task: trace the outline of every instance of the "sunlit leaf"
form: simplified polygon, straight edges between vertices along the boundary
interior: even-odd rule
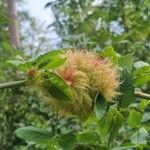
[[[59,67],[65,63],[66,62],[66,58],[57,58],[55,59],[54,59],[52,63],[48,63],[44,68],[45,69],[53,69]]]
[[[64,51],[60,50],[58,51],[51,51],[41,55],[36,58],[33,62],[33,66],[35,66],[39,69],[53,69],[58,67],[64,64],[66,60],[66,58],[61,54],[64,54]]]

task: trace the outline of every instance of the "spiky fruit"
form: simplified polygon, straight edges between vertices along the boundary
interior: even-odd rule
[[[72,92],[74,97],[74,100],[70,103],[59,101],[50,96],[51,97],[47,97],[49,103],[51,107],[55,109],[60,115],[75,115],[83,119],[83,118],[87,118],[93,110],[94,99],[97,93],[99,93],[109,102],[113,102],[115,98],[118,94],[117,90],[119,86],[118,74],[116,68],[109,60],[105,59],[99,57],[93,53],[89,52],[77,51],[74,52],[70,50],[66,52],[66,57],[67,59],[66,64],[55,70],[54,70],[58,75],[64,79],[71,89]]]

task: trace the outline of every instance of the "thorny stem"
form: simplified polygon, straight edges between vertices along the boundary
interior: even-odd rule
[[[25,86],[27,82],[27,80],[19,80],[21,81],[17,81],[2,83],[0,85],[0,90],[8,88],[10,88],[18,86]],[[145,93],[137,91],[134,92],[135,97],[146,99],[150,100],[150,94]]]

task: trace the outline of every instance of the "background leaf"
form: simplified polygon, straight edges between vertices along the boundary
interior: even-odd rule
[[[150,65],[146,62],[142,61],[138,61],[134,63],[134,67],[136,68],[145,67],[143,66],[148,66]]]
[[[128,54],[124,56],[119,57],[119,66],[120,66],[124,69],[129,70],[127,71],[131,72],[133,65],[133,53],[129,53],[131,54]]]
[[[108,46],[110,47],[106,47],[102,52],[101,55],[106,58],[110,58],[114,64],[118,64],[118,57],[116,53],[113,48],[114,47]]]
[[[132,148],[136,148],[136,145],[134,144],[127,144],[127,146],[123,146],[112,148],[112,150],[128,150],[129,149],[130,150]]]
[[[141,67],[136,70],[133,72],[134,80],[134,85],[137,86],[141,86],[149,82],[150,80],[150,66],[143,66],[145,67]]]
[[[32,67],[31,64],[31,62],[27,61],[26,61],[19,55],[17,55],[15,60],[11,60],[7,61],[9,63],[15,66],[15,68],[16,66],[18,70],[21,70],[26,71],[30,68]]]
[[[65,150],[73,150],[75,148],[76,140],[76,135],[72,133],[68,133],[68,134],[63,135],[59,138],[58,142],[61,147]]]
[[[133,110],[131,110],[129,114],[128,123],[132,128],[136,128],[140,127],[142,118],[142,114],[140,112]]]
[[[112,109],[109,109],[108,113],[100,120],[99,120],[98,124],[98,128],[100,132],[100,133],[102,136],[106,136],[110,133],[109,132],[111,129],[113,123],[114,117],[114,113]]]
[[[0,24],[6,23],[10,23],[11,21],[11,19],[6,16],[2,14],[0,14]]]
[[[113,117],[113,121],[111,125],[111,128],[109,138],[109,143],[114,141],[112,140],[115,139],[116,135],[117,135],[119,130],[122,126],[125,120],[122,114],[118,111],[114,109],[114,110],[113,114],[114,112]]]
[[[15,131],[16,135],[22,139],[28,141],[36,142],[40,142],[49,139],[47,138],[51,138],[53,135],[51,131],[45,129],[41,129],[31,126],[26,126],[28,127],[21,128]]]
[[[149,135],[149,134],[145,128],[143,127],[138,130],[140,131],[136,131],[131,137],[131,143],[133,143],[140,146],[140,144],[147,144],[147,139]]]
[[[121,73],[120,82],[121,80],[120,91],[121,95],[118,97],[119,105],[119,106],[124,108],[131,104],[134,100],[134,91],[133,82],[133,78],[131,74],[126,70],[124,69]]]
[[[7,62],[17,67],[22,64],[24,64],[24,62],[19,60],[11,60],[7,61]]]
[[[98,138],[100,138],[100,136],[95,132],[86,131],[84,132],[80,132],[77,134],[77,138],[80,143],[87,144],[94,144],[98,142]]]
[[[2,46],[5,51],[13,52],[17,49],[15,47],[6,42],[2,42]]]

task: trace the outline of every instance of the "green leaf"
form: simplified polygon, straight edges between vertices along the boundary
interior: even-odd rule
[[[98,127],[101,135],[107,137],[109,143],[113,141],[113,140],[116,136],[119,130],[122,126],[122,125],[124,122],[124,118],[123,116],[119,111],[112,107],[111,106],[108,112],[98,123]],[[109,138],[108,136],[109,134]]]
[[[17,67],[22,64],[23,64],[25,63],[19,60],[10,60],[8,61],[7,62]]]
[[[6,42],[2,42],[2,46],[4,50],[11,52],[13,52],[17,49],[15,47]]]
[[[66,58],[64,58],[63,59],[62,54],[64,54],[64,51],[60,50],[61,51],[51,51],[37,57],[33,62],[33,66],[37,66],[39,70],[40,69],[53,69],[59,67],[65,63],[66,62]]]
[[[98,128],[100,132],[101,135],[103,136],[107,136],[111,129],[113,123],[114,117],[114,113],[113,109],[109,109],[108,113],[98,122]]]
[[[133,80],[132,76],[127,70],[123,70],[121,73],[120,81],[121,79],[120,91],[118,91],[122,94],[118,97],[119,105],[120,107],[124,108],[131,104],[134,100],[134,93]]]
[[[114,109],[114,117],[111,127],[111,129],[109,137],[109,143],[113,141],[114,138],[115,140],[116,135],[117,135],[119,130],[122,126],[125,120],[124,119],[123,115],[118,111]]]
[[[26,62],[23,58],[22,56],[18,55],[16,57],[17,60],[23,61],[21,62]]]
[[[99,138],[100,138],[98,134],[96,132],[90,131],[92,132],[88,131],[84,131],[86,132],[79,132],[77,136],[77,138],[80,143],[87,144],[93,144],[97,143]]]
[[[94,104],[94,111],[98,120],[100,120],[103,116],[104,118],[104,116],[107,112],[108,108],[108,104],[104,97],[103,97],[99,92],[96,96]]]
[[[142,114],[140,112],[133,110],[131,110],[129,114],[128,123],[131,127],[135,128],[139,128],[141,124],[142,118]]]
[[[61,136],[58,140],[59,145],[65,150],[73,150],[75,148],[76,140],[76,135],[73,133],[69,133],[67,134],[61,135]]]
[[[0,24],[6,23],[10,23],[11,21],[11,19],[6,16],[2,14],[0,14]]]
[[[119,57],[119,66],[120,66],[124,69],[129,70],[127,71],[131,72],[133,65],[133,53],[129,54],[128,54],[124,56]]]
[[[17,69],[24,71],[27,71],[29,68],[30,65],[27,61],[26,63],[19,60],[9,60],[11,61],[6,61],[9,63],[17,67]]]
[[[51,131],[45,129],[41,129],[31,126],[26,126],[28,127],[21,128],[16,130],[15,132],[17,136],[24,140],[34,142],[41,142],[46,140],[52,137],[53,135]]]
[[[42,75],[44,79],[43,86],[42,84],[44,91],[48,94],[49,94],[56,99],[62,101],[72,101],[73,99],[72,91],[71,90],[67,83],[57,74],[49,71],[44,71]]]
[[[17,69],[24,70],[25,71],[29,69],[30,66],[31,68],[30,63],[31,62],[27,62],[19,55],[17,55],[16,58],[16,60],[12,60],[6,61],[9,63],[17,67]]]
[[[138,130],[140,131],[137,131],[132,135],[130,139],[131,139],[131,143],[140,145],[141,144],[147,144],[147,139],[149,135],[148,131],[143,127]]]
[[[136,145],[134,144],[128,144],[124,146],[116,147],[112,148],[112,150],[128,150],[132,148],[136,148]]]
[[[142,99],[139,104],[139,109],[142,111],[144,111],[148,105],[149,103],[149,101],[145,99]]]
[[[145,112],[143,115],[142,119],[142,123],[145,123],[148,122],[146,123],[150,122],[150,112]],[[149,104],[150,104],[150,103],[149,102]],[[150,131],[150,128],[149,129]]]
[[[134,85],[137,86],[141,86],[145,84],[150,81],[150,66],[143,66],[145,67],[141,67],[136,70],[133,72],[134,80]]]
[[[116,53],[113,48],[114,47],[108,46],[110,47],[106,47],[102,52],[101,55],[104,57],[112,58],[111,59],[114,64],[118,64],[118,57]]]
[[[45,69],[52,69],[57,68],[61,66],[66,62],[66,58],[57,58],[55,59],[54,59],[52,63],[48,63],[44,68]]]

